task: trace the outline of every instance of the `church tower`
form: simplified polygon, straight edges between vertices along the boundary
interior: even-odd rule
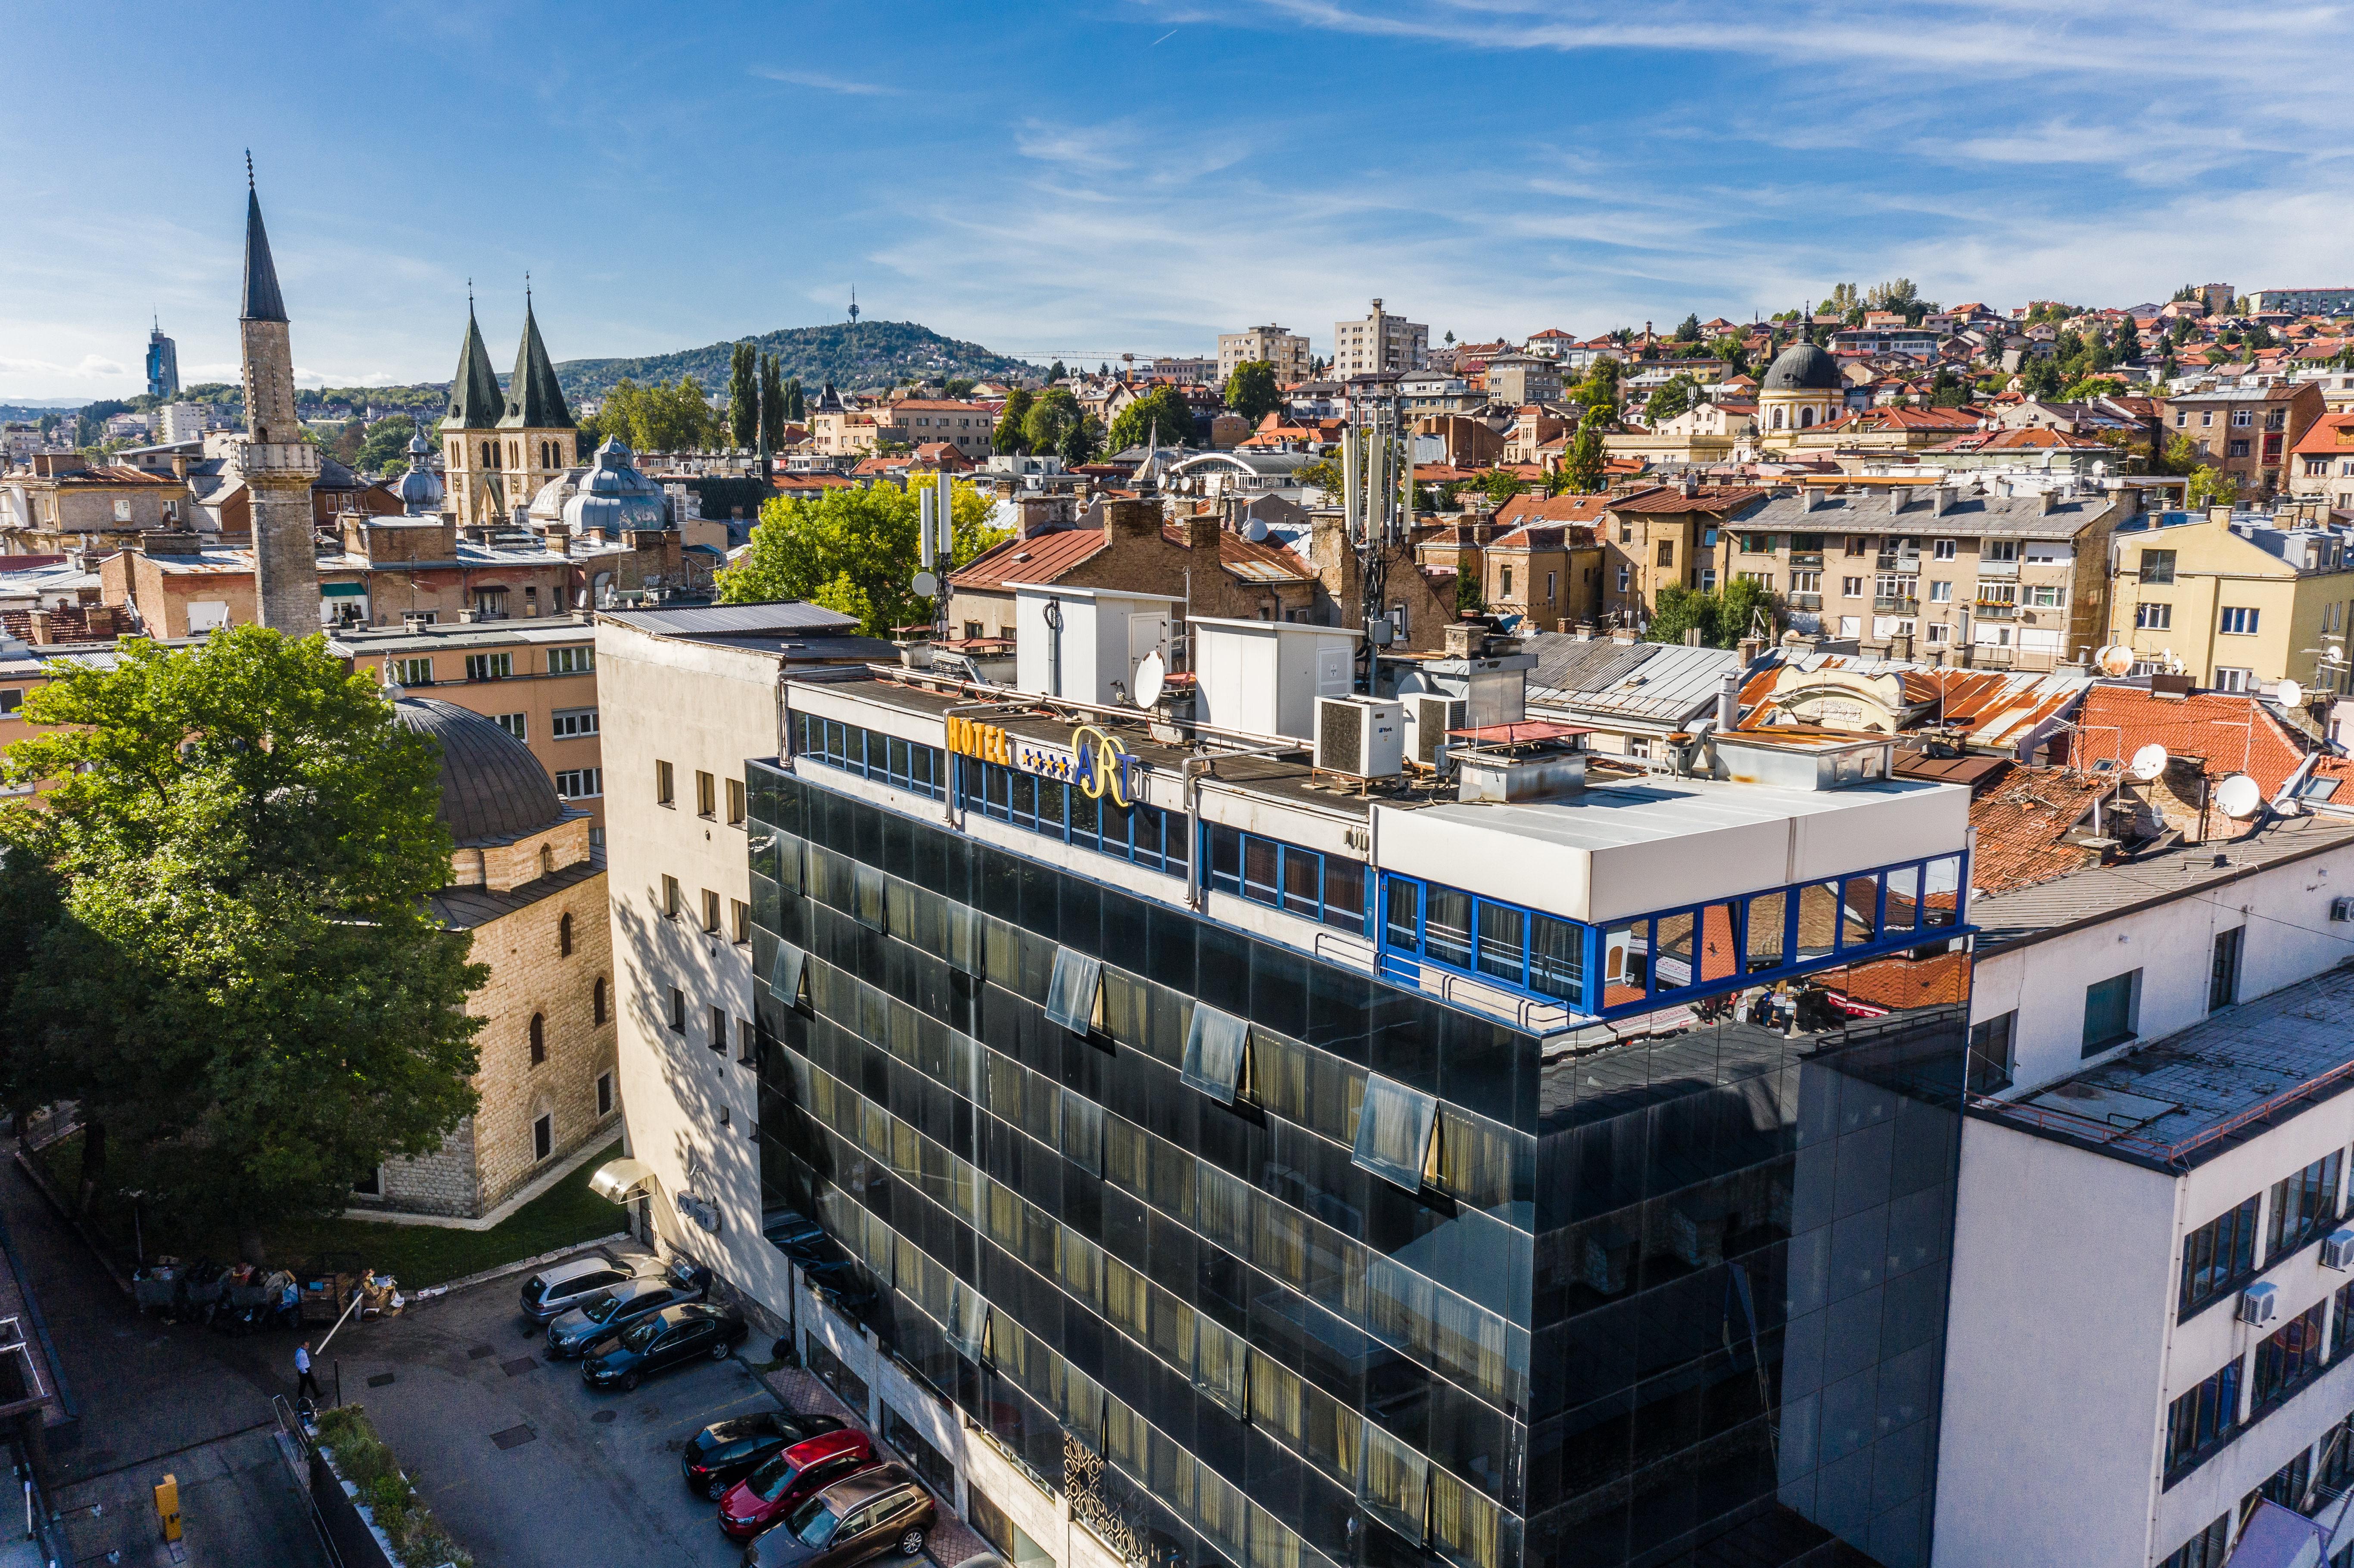
[[[289,324],[252,180],[249,155],[249,207],[240,333],[247,431],[238,465],[249,491],[259,622],[294,637],[315,633],[323,625],[313,543],[313,486],[320,469],[316,451],[303,438],[296,409]]]
[[[525,323],[505,399],[505,412],[498,422],[498,436],[504,464],[504,505],[509,509],[528,504],[541,487],[577,464],[577,429],[546,350],[532,311],[527,288]]]
[[[504,487],[504,446],[497,429],[505,404],[477,323],[470,291],[469,320],[451,390],[450,404],[440,432],[444,447],[447,495],[461,527],[497,523],[507,515],[507,493]],[[528,504],[529,495],[518,498]]]

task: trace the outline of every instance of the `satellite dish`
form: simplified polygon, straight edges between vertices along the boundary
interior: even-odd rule
[[[2278,683],[2274,694],[2275,701],[2285,706],[2294,707],[2302,706],[2306,700],[2306,694],[2301,684],[2293,679],[2284,679]]]
[[[2263,790],[2253,779],[2244,774],[2234,773],[2223,780],[2216,791],[2216,804],[2232,819],[2242,820],[2253,816],[2264,805]]]
[[[1263,542],[1267,536],[1269,530],[1264,519],[1254,517],[1247,520],[1243,528],[1243,535],[1246,540],[1256,543]]]
[[[1137,665],[1134,679],[1134,701],[1139,707],[1150,708],[1157,705],[1163,692],[1166,675],[1164,662],[1160,652],[1155,650],[1147,654]]]
[[[2105,675],[2121,678],[2130,673],[2135,660],[2134,650],[2125,645],[2106,645],[2098,650],[2094,655],[2096,667]]]
[[[2146,782],[2156,779],[2164,772],[2170,759],[2168,752],[2162,745],[2151,743],[2138,749],[2131,759],[2129,770],[2134,778]]]
[[[912,590],[917,597],[929,599],[936,596],[938,589],[938,579],[934,573],[928,571],[919,571],[914,576],[911,585]]]

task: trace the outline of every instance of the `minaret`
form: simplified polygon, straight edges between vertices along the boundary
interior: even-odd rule
[[[469,320],[440,435],[444,446],[447,493],[461,526],[504,521],[506,502],[500,476],[504,466],[504,443],[496,431],[505,404],[476,321],[470,283]]]
[[[294,637],[316,633],[322,623],[313,542],[313,485],[320,468],[315,450],[302,440],[292,381],[290,328],[253,184],[249,153],[249,199],[244,289],[240,324],[243,385],[248,427],[239,465],[249,492],[260,623]]]
[[[504,505],[510,508],[528,505],[542,486],[577,463],[577,430],[535,320],[527,281],[525,323],[497,432],[505,460]]]

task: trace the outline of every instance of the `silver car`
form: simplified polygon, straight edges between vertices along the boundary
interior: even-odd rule
[[[593,1342],[618,1333],[635,1321],[667,1306],[692,1298],[667,1277],[642,1277],[624,1281],[598,1291],[581,1304],[562,1313],[547,1325],[546,1346],[551,1360],[579,1356]]]
[[[637,1277],[634,1269],[618,1263],[600,1253],[592,1253],[543,1268],[525,1280],[520,1292],[520,1310],[532,1324],[531,1332],[600,1292]]]

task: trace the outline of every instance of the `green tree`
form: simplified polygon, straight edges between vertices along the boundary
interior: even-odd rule
[[[1685,413],[1700,401],[1701,390],[1699,382],[1690,373],[1679,373],[1653,391],[1646,403],[1645,414],[1648,420],[1653,425]]]
[[[1115,418],[1108,438],[1108,450],[1117,452],[1145,444],[1155,438],[1163,448],[1189,443],[1193,434],[1193,414],[1183,396],[1175,387],[1164,385],[1134,400]]]
[[[1039,454],[1062,451],[1066,435],[1085,423],[1087,417],[1068,387],[1053,385],[1032,399],[1022,421],[1024,450]]]
[[[1034,400],[1033,394],[1026,388],[1016,387],[1009,390],[1007,398],[992,433],[991,451],[1005,454],[1026,450],[1025,421]]]
[[[731,350],[727,417],[731,444],[739,449],[755,446],[758,435],[758,350],[750,341],[737,341]]]
[[[684,374],[673,386],[658,383],[641,388],[625,376],[608,392],[593,426],[599,439],[618,439],[637,452],[697,450],[717,444],[720,424],[695,376]]]
[[[1490,471],[1478,482],[1493,507],[1500,509],[1513,497],[1526,492],[1529,488],[1527,482],[1509,470],[1499,468]]]
[[[1105,431],[1101,422],[1092,416],[1085,416],[1064,430],[1057,449],[1067,468],[1075,469],[1096,459],[1106,448]]]
[[[943,386],[944,396],[951,399],[963,399],[970,397],[977,384],[974,378],[967,376],[950,376]]]
[[[1621,365],[1617,359],[1606,355],[1594,360],[1575,394],[1575,399],[1589,408],[1603,407],[1615,412],[1620,391]]]
[[[2028,397],[2040,399],[2055,397],[2062,389],[2063,385],[2060,369],[2051,358],[2031,355],[2021,372],[2022,389]]]
[[[2190,473],[2186,492],[2186,505],[2194,511],[2210,505],[2236,503],[2239,493],[2239,482],[2234,476],[2222,472],[2211,465],[2200,464]]]
[[[1696,313],[1689,313],[1671,335],[1680,342],[1695,344],[1701,339],[1702,326]]]
[[[2103,397],[2115,397],[2123,394],[2124,384],[2121,379],[2112,376],[2094,375],[2083,377],[2068,386],[2062,396],[2064,401],[2082,402]]]
[[[918,564],[918,498],[894,484],[831,489],[812,499],[779,498],[764,503],[745,555],[716,576],[722,603],[808,600],[858,618],[865,634],[879,637],[928,617],[931,602],[914,596],[910,585]],[[966,563],[1009,535],[991,527],[994,498],[974,486],[958,482],[951,492],[956,560]]]
[[[383,475],[406,471],[408,461],[408,445],[418,431],[418,418],[408,414],[389,415],[369,427],[357,452],[355,465],[361,472]],[[438,420],[434,429],[429,432],[429,441],[438,435]]]
[[[759,411],[762,439],[772,451],[784,444],[784,429],[790,418],[788,393],[782,381],[780,362],[775,355],[764,353],[760,355],[758,370],[760,391]]]
[[[1670,643],[1682,643],[1691,630],[1698,630],[1702,642],[1716,647],[1719,604],[1714,593],[1668,583],[1657,589],[1645,635],[1648,641]]]
[[[488,970],[468,961],[469,935],[441,928],[426,898],[451,881],[451,840],[439,820],[439,747],[400,724],[370,680],[348,673],[323,640],[242,625],[180,651],[126,638],[111,667],[79,666],[27,698],[24,716],[57,727],[16,742],[4,756],[10,784],[55,783],[41,803],[0,807],[0,859],[11,885],[0,889],[0,948],[27,959],[7,967],[0,1047],[14,1103],[79,1100],[86,1126],[84,1201],[122,1171],[167,1211],[234,1225],[249,1256],[270,1220],[340,1208],[355,1179],[394,1155],[426,1155],[474,1107],[475,1019],[461,1005]]]
[[[1323,492],[1330,502],[1337,503],[1341,493],[1343,477],[1339,462],[1331,459],[1320,459],[1305,464],[1296,471],[1295,478],[1300,485],[1314,487]],[[1445,499],[1451,505],[1451,494]]]
[[[1050,386],[1067,378],[1068,372],[1064,363],[1058,358],[1052,363],[1046,373],[1046,383]]]
[[[2111,342],[2115,364],[2130,364],[2141,358],[2142,345],[2134,319],[2128,315],[2120,320],[2112,335]]]
[[[796,376],[787,378],[784,384],[785,420],[790,423],[805,423],[808,417],[807,397],[800,377]]]
[[[1933,408],[1962,408],[1969,401],[1968,390],[1956,377],[1951,368],[1940,365],[1932,380],[1928,405]]]
[[[1731,648],[1755,631],[1771,640],[1777,621],[1773,594],[1761,583],[1752,578],[1737,577],[1724,584],[1719,595],[1716,646]]]
[[[1599,493],[1606,486],[1606,449],[1601,427],[1609,420],[1607,405],[1589,405],[1571,442],[1563,463],[1570,490],[1582,494]]]
[[[1229,376],[1224,390],[1224,399],[1228,408],[1255,427],[1269,413],[1281,410],[1285,402],[1271,362],[1256,360],[1239,363]]]
[[[1458,617],[1484,614],[1487,607],[1482,586],[1477,572],[1458,570],[1454,599],[1455,609]]]

